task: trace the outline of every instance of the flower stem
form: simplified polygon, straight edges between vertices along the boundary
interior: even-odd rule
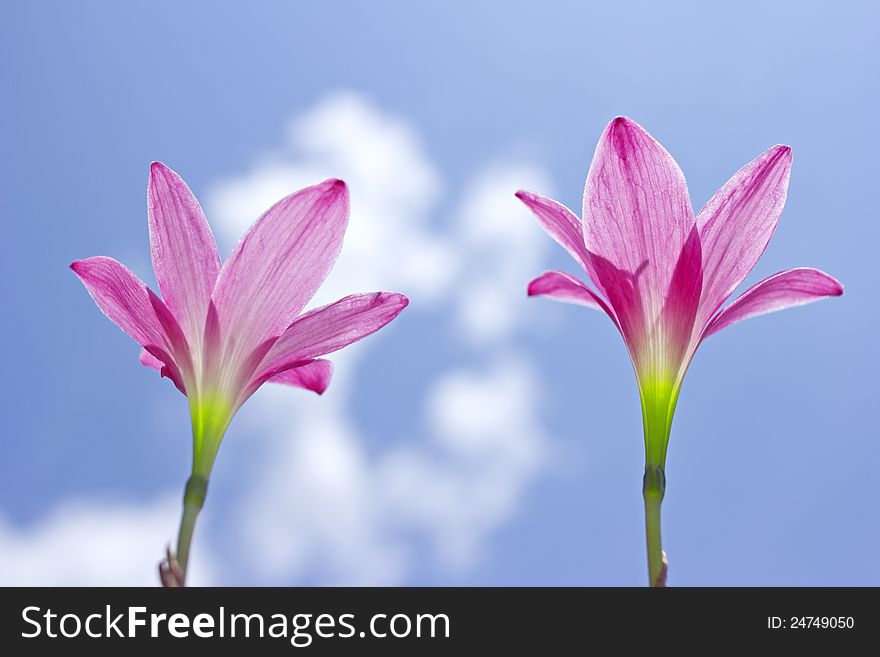
[[[666,586],[666,568],[665,555],[662,549],[661,532],[661,506],[665,491],[665,472],[661,466],[646,465],[643,481],[643,485],[649,578],[649,583],[651,587]]]
[[[199,513],[203,505],[207,489],[207,478],[197,475],[192,475],[187,482],[184,496],[183,513],[180,526],[176,555],[175,556],[183,577],[182,585],[185,580],[191,543],[196,522]]]

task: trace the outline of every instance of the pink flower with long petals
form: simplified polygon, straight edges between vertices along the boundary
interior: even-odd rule
[[[190,401],[194,452],[191,476],[186,487],[183,518],[176,558],[166,563],[162,582],[182,585],[195,518],[204,501],[207,483],[222,438],[235,412],[265,381],[276,382],[323,393],[329,384],[333,366],[321,357],[375,332],[396,317],[409,302],[404,295],[385,292],[351,295],[324,307],[301,313],[330,270],[341,248],[350,210],[346,184],[335,179],[301,190],[277,202],[256,221],[222,265],[208,221],[195,197],[179,175],[159,162],[151,164],[147,201],[152,263],[162,298],[154,293],[129,270],[112,258],[99,256],[73,262],[71,266],[101,310],[142,347],[140,361],[168,378]]]
[[[706,337],[740,320],[842,294],[844,288],[834,278],[816,269],[800,268],[780,272],[752,286],[726,307],[721,307],[752,270],[776,228],[786,198],[792,157],[789,146],[773,146],[737,172],[694,217],[685,179],[675,160],[643,128],[625,117],[613,119],[601,136],[587,178],[583,201],[583,220],[560,203],[526,190],[517,193],[549,234],[575,258],[594,287],[561,271],[548,271],[529,283],[528,295],[540,295],[601,310],[608,315],[623,337],[635,370],[641,398],[646,454],[644,485],[650,584],[665,584],[665,560],[660,541],[660,507],[665,487],[665,460],[671,425],[682,381],[696,349]]]

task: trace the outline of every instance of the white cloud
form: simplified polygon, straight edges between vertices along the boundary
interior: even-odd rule
[[[421,372],[415,363],[413,389],[428,390],[416,403],[427,430],[400,426],[401,434],[376,445],[359,422],[355,410],[357,370],[365,354],[380,346],[393,358],[394,349],[383,332],[331,356],[336,364],[332,393],[322,398],[270,384],[251,399],[236,419],[237,432],[247,431],[253,463],[237,463],[237,498],[211,497],[195,543],[190,582],[385,584],[419,581],[428,575],[465,574],[482,558],[490,535],[512,517],[529,486],[547,466],[548,444],[538,418],[538,391],[533,364],[517,347],[522,335],[525,281],[538,270],[547,241],[512,194],[525,185],[549,192],[547,176],[526,163],[491,164],[473,177],[444,216],[439,214],[443,183],[414,130],[407,122],[381,111],[356,94],[331,95],[289,124],[285,143],[240,176],[218,183],[203,200],[222,244],[235,242],[262,211],[293,190],[333,176],[345,179],[352,192],[352,217],[340,258],[312,305],[329,302],[354,291],[389,290],[407,293],[414,302],[399,321],[412,314],[451,319],[453,349],[471,354],[476,365]],[[98,499],[64,503],[34,525],[18,528],[0,519],[0,562],[14,565],[0,570],[0,584],[156,584],[155,565],[179,519],[180,495],[168,493],[146,503],[120,504]],[[223,570],[211,568],[223,554]]]
[[[546,463],[546,439],[535,415],[537,392],[534,383],[534,373],[523,359],[505,353],[486,371],[458,370],[446,372],[436,381],[429,394],[427,406],[435,432],[435,449],[421,449],[411,446],[403,447],[388,455],[380,470],[391,510],[430,538],[442,564],[454,570],[466,569],[480,557],[485,540],[515,514],[517,504],[532,479]]]
[[[353,285],[364,291],[381,289],[396,290],[428,302],[448,288],[458,266],[452,244],[433,231],[431,213],[442,192],[439,174],[424,156],[418,137],[406,123],[386,116],[355,94],[341,93],[328,97],[314,109],[290,123],[287,142],[280,150],[265,157],[242,177],[220,183],[208,196],[211,221],[225,229],[220,234],[236,241],[262,212],[292,191],[334,176],[345,180],[351,190],[352,214],[340,259],[316,297],[313,306],[329,302],[350,292]]]
[[[296,581],[310,576],[326,583],[354,585],[398,582],[405,576],[406,566],[402,546],[383,533],[382,481],[366,453],[361,439],[343,410],[322,404],[310,404],[300,398],[292,405],[288,391],[275,389],[260,400],[260,413],[265,419],[258,426],[268,444],[271,462],[258,464],[260,475],[247,492],[237,511],[241,530],[238,538],[244,553],[253,556],[254,575],[267,584],[285,578]]]
[[[422,556],[416,546],[427,542],[441,571],[464,572],[479,559],[484,541],[515,513],[517,502],[546,461],[546,439],[534,413],[537,397],[533,373],[523,358],[504,353],[485,370],[450,370],[442,373],[431,386],[425,403],[432,432],[425,437],[409,433],[404,442],[372,455],[346,409],[306,398],[290,399],[290,391],[268,388],[251,411],[254,433],[267,442],[271,461],[259,464],[259,477],[251,483],[234,523],[242,542],[241,553],[251,555],[256,575],[267,584],[282,577],[294,580],[310,577],[332,584],[385,584],[405,581]]]
[[[180,495],[165,494],[147,503],[121,503],[97,499],[70,501],[63,503],[33,526],[17,528],[0,518],[0,563],[5,564],[0,571],[0,586],[86,586],[113,585],[149,586],[158,584],[157,566],[166,546],[163,540],[178,522],[181,506]],[[193,584],[209,584],[212,579],[209,555],[197,549],[189,579]]]
[[[465,289],[457,298],[457,317],[461,330],[471,342],[484,346],[510,335],[518,326],[523,316],[526,283],[539,272],[545,249],[549,242],[527,210],[514,196],[516,190],[522,188],[539,189],[550,194],[550,184],[546,174],[533,166],[520,163],[491,166],[477,176],[465,191],[464,198],[457,216],[458,249],[468,257],[460,285]]]
[[[254,576],[265,582],[310,579],[328,583],[384,584],[408,581],[415,571],[465,572],[477,562],[491,533],[514,516],[519,499],[546,462],[547,443],[537,418],[537,389],[531,363],[516,351],[528,277],[538,271],[547,241],[513,193],[524,186],[550,191],[546,174],[525,163],[490,165],[473,177],[446,218],[438,215],[438,203],[443,186],[415,131],[401,119],[387,115],[357,95],[337,93],[291,123],[287,144],[240,178],[223,182],[209,196],[209,214],[228,238],[238,236],[261,211],[293,189],[332,176],[344,178],[352,191],[352,216],[341,257],[316,303],[322,303],[356,290],[385,289],[405,292],[415,300],[407,313],[424,311],[454,318],[452,342],[479,347],[483,366],[418,373],[428,384],[422,407],[428,434],[419,436],[413,430],[376,453],[350,407],[359,359],[383,340],[381,334],[332,356],[337,366],[333,394],[319,400],[286,390],[262,390],[238,420],[250,422],[271,457],[253,467],[258,474],[236,510],[242,551],[252,557]]]

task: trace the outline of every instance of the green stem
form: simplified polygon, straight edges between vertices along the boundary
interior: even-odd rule
[[[659,466],[646,466],[643,481],[643,495],[644,499],[649,579],[650,586],[665,586],[666,573],[661,538],[661,506],[665,491],[665,476],[664,469]]]
[[[207,489],[207,478],[197,475],[192,475],[188,480],[185,489],[183,511],[178,538],[177,550],[175,557],[185,580],[191,543],[196,522],[199,513],[203,505]]]

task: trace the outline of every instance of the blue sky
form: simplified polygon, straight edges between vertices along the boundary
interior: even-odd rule
[[[878,9],[867,3],[489,3],[180,3],[40,2],[8,6],[0,40],[0,77],[4,90],[0,204],[8,245],[2,260],[4,364],[0,464],[0,583],[151,583],[156,559],[173,533],[190,450],[185,402],[169,383],[137,364],[137,347],[99,313],[66,265],[76,258],[105,253],[124,261],[151,284],[144,195],[149,161],[162,160],[181,173],[204,203],[224,252],[264,206],[288,191],[334,174],[351,182],[353,227],[326,295],[383,287],[407,292],[414,302],[392,327],[337,358],[337,380],[323,399],[292,390],[262,390],[237,417],[221,451],[196,546],[195,580],[206,583],[643,584],[645,575],[641,498],[642,440],[636,385],[621,342],[606,317],[522,295],[529,277],[549,268],[577,269],[538,229],[511,196],[519,186],[534,186],[577,208],[595,142],[608,119],[624,113],[644,125],[679,160],[697,208],[738,168],[773,143],[792,145],[795,165],[785,213],[768,250],[746,283],[791,266],[819,266],[845,283],[844,297],[736,325],[704,343],[685,381],[670,444],[663,526],[672,584],[880,584],[876,465],[880,456],[873,411],[877,398],[876,207]]]

